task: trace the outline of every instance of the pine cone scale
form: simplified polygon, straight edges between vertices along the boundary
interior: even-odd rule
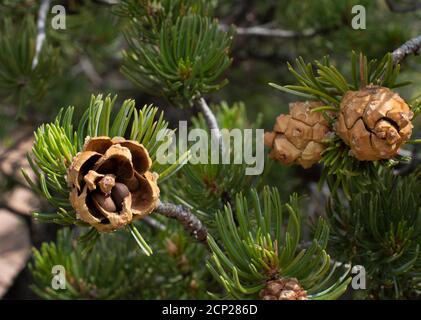
[[[95,171],[101,174],[105,174],[111,172],[115,173],[116,176],[120,179],[129,179],[133,177],[134,171],[132,160],[132,156],[130,150],[118,144],[117,145],[113,145],[109,148],[107,150],[103,157],[97,162],[93,169]]]
[[[69,187],[73,187],[79,190],[81,189],[80,185],[84,176],[89,172],[89,167],[97,161],[102,156],[98,152],[87,151],[86,152],[80,153],[75,156],[70,167],[68,171],[67,178]]]

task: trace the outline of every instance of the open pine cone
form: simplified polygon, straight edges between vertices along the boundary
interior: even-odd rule
[[[302,288],[296,278],[283,278],[275,280],[271,280],[267,282],[265,288],[262,289],[259,294],[262,300],[308,300],[307,296],[307,292]]]
[[[157,206],[159,202],[159,189],[156,182],[156,177],[153,173],[149,172],[152,162],[147,151],[144,146],[135,141],[127,140],[123,138],[96,137],[89,140],[85,143],[83,150],[75,156],[68,171],[67,180],[71,188],[70,201],[79,218],[91,225],[101,232],[110,232],[130,223],[134,219],[139,219],[151,213]]]
[[[286,165],[297,163],[305,168],[309,168],[320,160],[321,154],[325,147],[322,142],[329,130],[328,123],[320,112],[311,112],[311,110],[317,107],[323,106],[323,102],[315,102],[307,101],[305,102],[295,102],[290,104],[290,114],[286,115],[283,114],[277,117],[273,132],[265,133],[265,145],[273,150],[269,153],[270,158],[277,160]]]
[[[344,96],[340,105],[340,113],[335,128],[336,132],[351,149],[350,154],[360,161],[371,160],[389,159],[396,155],[400,146],[410,138],[413,127],[411,121],[413,114],[407,104],[398,94],[387,88],[378,86],[370,85],[358,91],[348,91]]]

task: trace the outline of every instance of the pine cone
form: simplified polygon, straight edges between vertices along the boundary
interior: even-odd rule
[[[75,156],[68,171],[67,180],[71,188],[70,199],[72,205],[80,219],[88,223],[101,232],[110,232],[130,223],[134,219],[140,219],[153,211],[159,203],[159,189],[156,183],[156,176],[148,171],[152,163],[147,150],[142,145],[135,141],[126,140],[123,138],[95,137],[86,142],[82,151]]]
[[[411,121],[413,114],[407,104],[398,94],[387,88],[383,87],[370,85],[365,88],[358,91],[348,91],[344,96],[340,105],[340,113],[335,128],[336,132],[351,149],[350,154],[360,161],[371,160],[389,159],[396,155],[400,146],[410,138],[413,127]]]
[[[308,300],[307,296],[307,292],[301,287],[296,278],[286,278],[282,279],[272,280],[267,282],[265,288],[262,289],[259,294],[262,300]]]
[[[265,145],[273,150],[269,153],[270,158],[277,160],[286,165],[297,163],[304,168],[309,168],[320,160],[322,151],[326,148],[322,142],[325,136],[329,131],[328,123],[320,112],[311,112],[312,109],[323,105],[323,102],[308,102],[295,102],[290,104],[290,114],[286,115],[283,114],[277,117],[273,132],[265,133]]]

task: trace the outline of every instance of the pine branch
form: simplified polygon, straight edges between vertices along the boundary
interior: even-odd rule
[[[155,211],[155,212],[170,218],[174,218],[181,222],[185,229],[189,231],[194,237],[196,239],[207,247],[208,247],[207,237],[208,233],[206,228],[200,220],[194,215],[191,212],[187,207],[180,205],[176,205],[171,203],[167,203],[161,202]]]
[[[34,58],[32,64],[32,69],[35,69],[38,64],[39,58],[40,52],[41,54],[42,47],[46,37],[46,33],[45,29],[47,16],[50,5],[50,0],[42,0],[39,8],[38,15],[37,28],[36,49]]]
[[[418,54],[418,52],[421,48],[421,35],[418,36],[409,40],[402,45],[398,48],[393,51],[392,54],[393,63],[396,65],[403,61],[406,57],[407,56],[411,54]]]
[[[306,29],[301,32],[294,31],[290,30],[276,29],[269,29],[258,26],[254,26],[256,27],[244,28],[240,27],[235,30],[237,30],[237,34],[242,35],[251,35],[260,36],[275,37],[288,38],[305,37],[309,37],[313,36],[318,32],[314,29],[310,28],[311,29]]]
[[[235,28],[237,35],[255,36],[264,37],[273,37],[289,39],[302,38],[311,37],[315,36],[319,34],[326,33],[334,29],[334,28],[315,29],[311,28],[305,29],[303,31],[299,31],[279,29],[273,29],[267,28],[263,26],[255,26],[251,27],[237,27]],[[226,25],[220,25],[220,28],[225,31],[229,30],[229,27]]]
[[[365,193],[354,193],[352,198],[348,200],[337,195],[332,196],[326,207],[326,218],[330,228],[330,249],[336,260],[343,261],[349,261],[354,265],[364,265],[370,285],[363,294],[371,299],[375,297],[402,299],[414,295],[415,283],[420,281],[415,275],[420,274],[421,257],[419,248],[421,232],[419,216],[420,199],[417,194],[420,187],[420,181],[416,174],[404,177],[396,176],[389,170],[379,174]],[[393,280],[394,286],[389,285]]]
[[[221,132],[216,118],[214,114],[203,97],[202,97],[198,100],[198,104],[200,109],[208,126],[209,130],[214,133],[219,143],[220,152],[222,153],[224,149],[223,140]]]
[[[90,59],[86,56],[82,56],[79,63],[80,67],[80,68],[95,87],[100,87],[103,82],[102,78],[101,77],[95,69]]]
[[[108,5],[116,5],[120,3],[120,1],[118,0],[95,0],[94,2],[101,4]]]
[[[176,19],[169,18],[162,21],[145,21],[146,17],[152,17],[146,12],[145,17],[133,18],[130,25],[125,34],[130,48],[124,52],[124,62],[122,68],[123,74],[143,91],[149,94],[163,96],[179,107],[190,106],[198,93],[202,95],[218,90],[227,84],[227,79],[220,80],[224,72],[230,65],[232,60],[229,54],[233,38],[233,29],[225,32],[219,29],[219,25],[216,20],[193,13],[180,16]],[[131,13],[131,7],[127,9]],[[177,10],[173,14],[178,15]],[[149,27],[153,24],[154,28]]]
[[[166,230],[166,226],[157,220],[149,216],[147,216],[142,220],[144,221],[151,226],[151,227],[156,229],[160,231],[164,231]]]
[[[157,239],[154,244],[155,254],[149,257],[136,253],[136,246],[128,232],[118,232],[97,238],[90,251],[85,250],[85,244],[80,242],[83,236],[80,229],[60,228],[55,242],[45,242],[40,249],[34,249],[34,254],[28,267],[32,277],[32,283],[30,287],[40,298],[61,300],[76,299],[90,300],[95,299],[135,299],[139,300],[162,299],[204,299],[209,298],[207,292],[214,283],[209,283],[209,278],[206,268],[197,267],[203,260],[203,255],[207,253],[202,247],[194,246],[188,246],[188,237],[181,234],[171,233],[166,239],[171,241],[176,248],[176,252],[171,252],[166,243]],[[51,288],[51,271],[54,265],[63,265],[66,269],[66,290],[55,290]],[[199,290],[195,287],[191,287],[192,282],[199,285]],[[148,237],[154,237],[153,233],[148,232]]]
[[[313,232],[311,244],[305,249],[299,247],[303,237],[302,223],[297,194],[293,195],[288,203],[281,203],[279,190],[265,186],[260,194],[253,188],[250,193],[244,194],[240,193],[236,195],[235,204],[227,206],[223,210],[216,213],[215,220],[219,238],[218,243],[213,237],[209,235],[209,243],[212,253],[207,265],[210,272],[226,289],[226,298],[235,299],[255,299],[261,296],[261,291],[265,286],[265,281],[289,278],[295,278],[306,291],[309,299],[337,299],[342,295],[351,279],[347,275],[349,270],[335,274],[337,266],[331,263],[331,259],[326,250],[328,242],[329,230],[328,226],[323,219],[319,219],[316,227]]]

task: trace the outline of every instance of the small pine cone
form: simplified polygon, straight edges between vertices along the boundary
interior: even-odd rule
[[[323,106],[323,102],[308,102],[295,102],[290,104],[290,112],[287,116],[283,114],[277,117],[273,132],[265,133],[265,145],[273,150],[269,153],[270,158],[277,160],[286,165],[298,163],[304,168],[308,168],[319,161],[322,153],[325,147],[322,142],[329,130],[328,123],[320,112],[311,112],[311,110],[317,107]]]
[[[145,147],[137,142],[121,138],[97,137],[89,140],[85,143],[83,150],[74,157],[67,173],[67,181],[70,188],[70,201],[76,212],[78,218],[94,227],[101,232],[111,232],[128,224],[135,219],[140,219],[152,212],[157,206],[159,202],[159,189],[156,182],[157,177],[149,171],[152,162]]]
[[[411,122],[413,114],[406,102],[396,93],[389,89],[384,87],[370,85],[358,91],[348,91],[342,99],[340,106],[340,113],[335,128],[336,132],[350,148],[350,154],[360,161],[371,161],[383,159],[389,159],[396,155],[400,146],[411,137],[413,126]]]
[[[260,291],[259,295],[262,300],[308,300],[307,296],[307,292],[302,288],[296,278],[283,278],[285,279],[280,279],[268,281],[265,287]]]

